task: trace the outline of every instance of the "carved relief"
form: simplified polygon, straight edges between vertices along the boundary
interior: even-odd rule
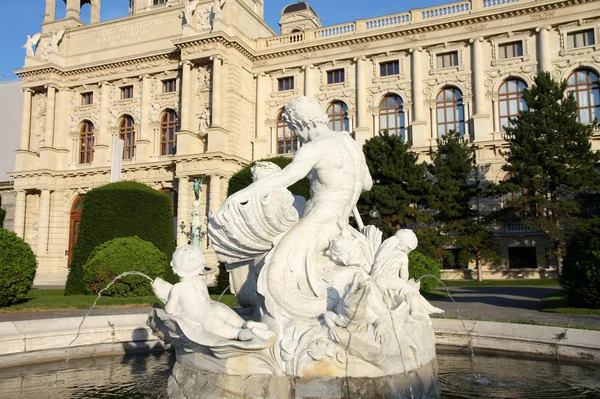
[[[554,9],[549,11],[545,11],[529,15],[532,21],[537,21],[545,19],[554,17],[555,13]]]
[[[481,31],[487,29],[487,23],[475,23],[477,24],[473,24],[465,26],[464,29],[469,32],[476,32]]]
[[[211,82],[211,68],[207,66],[201,66],[198,68],[197,77],[197,91],[200,91],[207,88],[210,88]]]

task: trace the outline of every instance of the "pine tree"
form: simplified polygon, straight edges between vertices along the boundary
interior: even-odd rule
[[[511,126],[505,128],[509,151],[503,170],[509,173],[510,178],[500,183],[497,188],[500,193],[522,193],[509,200],[499,216],[506,221],[513,215],[518,215],[521,222],[530,228],[545,232],[554,243],[554,252],[557,257],[559,274],[561,270],[561,261],[565,245],[565,229],[580,212],[575,196],[588,192],[596,186],[598,182],[596,167],[600,159],[600,154],[591,150],[591,139],[594,129],[598,126],[596,121],[590,125],[585,125],[578,122],[578,104],[573,95],[566,95],[567,82],[555,82],[548,72],[540,72],[535,79],[534,85],[529,89],[524,90],[523,96],[528,108],[520,113]]]
[[[423,210],[427,208],[430,198],[431,184],[426,178],[427,169],[425,163],[418,163],[418,155],[410,151],[410,144],[403,142],[402,137],[385,133],[367,141],[363,148],[369,170],[374,181],[374,185],[371,191],[363,193],[358,205],[360,214],[367,215],[375,206],[382,218],[375,220],[364,219],[365,224],[371,223],[376,225],[388,236],[394,233],[400,227],[410,223],[423,223],[431,220],[430,215]]]
[[[429,166],[429,171],[435,180],[432,188],[434,215],[434,235],[431,239],[434,253],[429,254],[450,264],[463,264],[465,268],[471,260],[475,260],[478,268],[478,276],[481,280],[481,259],[494,260],[497,256],[494,251],[495,241],[492,234],[481,220],[478,214],[478,209],[473,206],[481,191],[476,166],[475,149],[459,134],[451,130],[444,138],[438,140],[438,148],[430,153],[432,162]],[[445,251],[452,247],[455,251]]]

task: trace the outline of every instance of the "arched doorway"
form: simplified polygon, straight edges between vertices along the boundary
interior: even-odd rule
[[[73,251],[74,246],[77,241],[82,212],[82,208],[84,195],[79,195],[74,201],[71,208],[70,217],[69,237],[68,258],[68,267],[70,267]]]

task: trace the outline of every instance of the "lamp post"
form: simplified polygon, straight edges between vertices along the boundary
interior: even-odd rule
[[[207,233],[202,231],[202,214],[200,210],[200,204],[199,200],[202,189],[202,182],[207,176],[203,176],[200,178],[194,179],[194,183],[193,188],[195,196],[195,199],[192,204],[193,208],[190,214],[192,217],[191,223],[188,231],[186,233],[186,225],[183,219],[179,226],[182,232],[188,239],[193,246],[200,248],[202,239]]]

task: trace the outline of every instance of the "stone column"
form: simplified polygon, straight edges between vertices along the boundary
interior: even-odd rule
[[[69,18],[73,18],[80,19],[80,13],[81,5],[80,0],[67,0],[66,3],[66,17]]]
[[[266,76],[263,72],[256,74],[256,138],[254,144],[254,150],[253,159],[261,159],[267,156],[270,152],[268,149],[268,139],[265,134],[265,103],[266,99],[265,90],[265,84]]]
[[[56,19],[56,5],[55,0],[46,0],[46,10],[44,16],[44,22],[48,22],[53,21]]]
[[[485,96],[484,75],[483,52],[483,43],[484,39],[481,36],[470,40],[472,44],[472,75],[474,99],[473,120],[473,127],[474,131],[472,137],[474,137],[475,141],[488,140],[488,126],[489,112]]]
[[[413,109],[410,130],[412,138],[412,145],[415,147],[420,147],[430,145],[430,134],[427,133],[427,122],[424,116],[423,78],[422,75],[422,47],[411,48],[411,63],[412,97]]]
[[[356,123],[357,128],[368,128],[368,108],[367,104],[366,81],[365,75],[366,63],[367,62],[365,57],[359,57],[355,59],[356,87],[356,93],[357,115],[358,119]]]
[[[183,220],[185,223],[188,230],[191,222],[188,214],[190,202],[189,194],[190,190],[189,178],[186,176],[179,176],[178,179],[178,189],[177,220],[178,226]],[[177,246],[181,246],[187,244],[188,240],[186,236],[182,234],[180,229],[177,225]]]
[[[149,75],[144,75],[139,77],[141,84],[141,95],[140,104],[141,104],[139,129],[136,133],[136,161],[143,162],[149,161],[152,154],[152,142],[151,138],[153,133],[151,127],[149,119],[150,117],[150,109],[151,105],[150,92],[151,81]]]
[[[92,24],[100,22],[100,0],[91,0],[90,3],[90,10],[91,8],[90,17],[90,24]]]
[[[538,33],[539,57],[539,71],[545,71],[550,72],[552,67],[551,65],[550,52],[550,40],[549,33],[551,29],[551,26],[545,26],[535,29]]]
[[[221,205],[221,176],[215,175],[210,175],[209,198],[209,210],[213,212],[217,212]]]
[[[39,256],[45,254],[47,251],[49,228],[50,206],[50,189],[42,189],[40,197],[39,214],[38,234],[37,249],[37,255]]]
[[[54,133],[55,111],[56,87],[52,85],[47,85],[47,98],[46,121],[46,131],[41,133],[45,134],[44,135],[45,142],[44,147],[54,147]]]
[[[25,223],[26,205],[26,192],[23,190],[18,190],[16,193],[16,197],[14,219],[14,231],[20,238],[24,238]]]
[[[100,83],[100,105],[99,126],[94,126],[94,130],[98,132],[95,142],[94,153],[94,164],[100,166],[104,166],[110,161],[110,150],[111,144],[109,129],[109,117],[110,101],[109,97],[111,85],[106,81]]]
[[[30,142],[31,120],[32,96],[33,91],[29,89],[24,89],[23,92],[24,93],[23,100],[23,109],[22,118],[21,133],[20,150],[29,150]]]
[[[212,94],[211,127],[220,127],[222,123],[221,113],[222,113],[222,89],[223,84],[222,69],[222,62],[221,58],[217,56],[210,57],[213,62],[212,87]]]
[[[190,131],[190,122],[191,116],[190,99],[191,95],[190,94],[192,85],[191,84],[191,69],[192,63],[189,61],[181,61],[182,70],[181,93],[181,113],[180,117],[181,121],[181,131]]]
[[[314,65],[310,64],[303,67],[304,71],[304,95],[307,96],[312,96],[314,95],[313,86],[313,75]]]

